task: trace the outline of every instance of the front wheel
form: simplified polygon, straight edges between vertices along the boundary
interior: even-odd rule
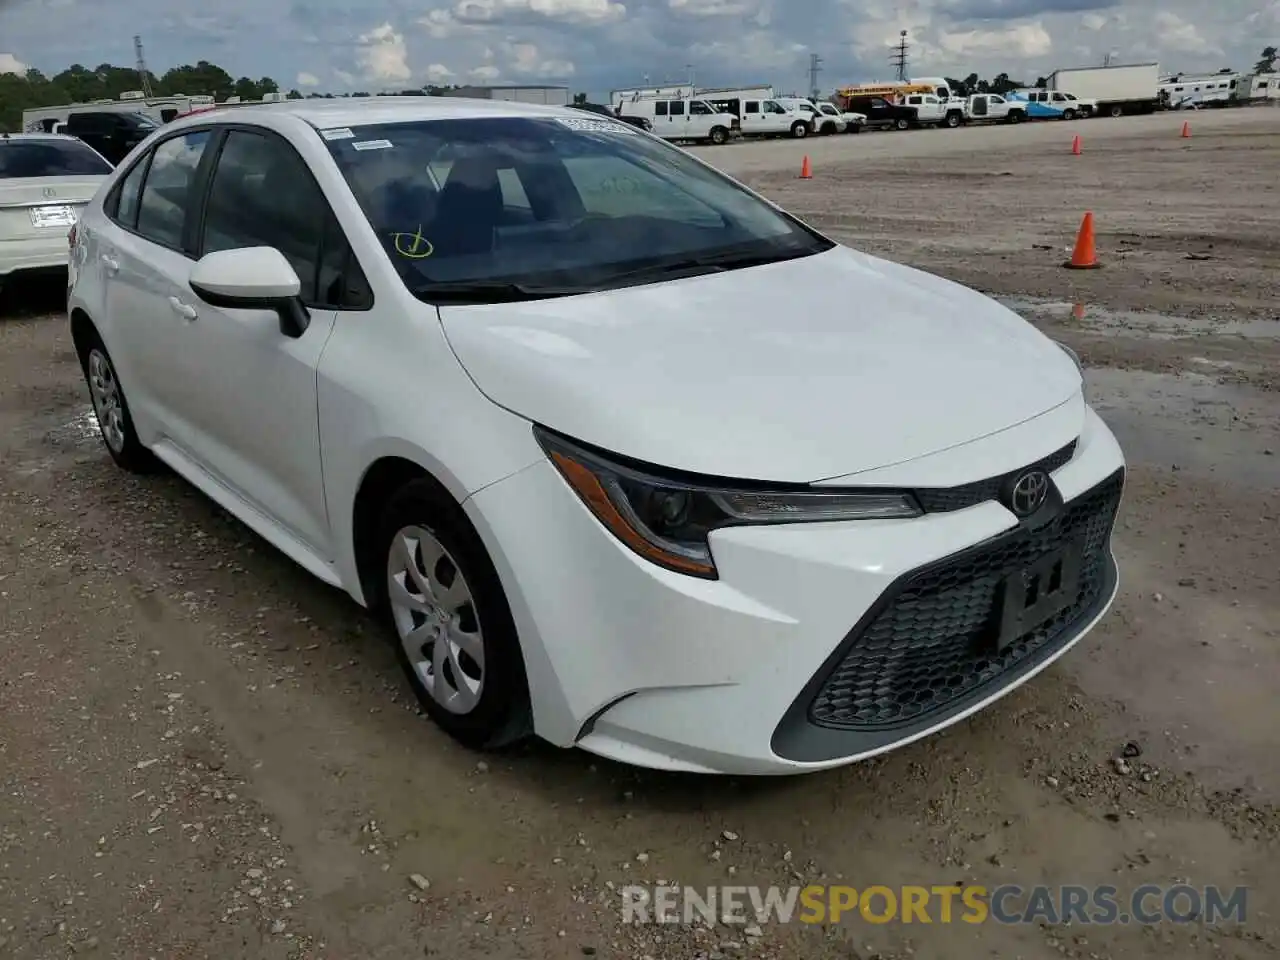
[[[894,128],[900,131],[904,131],[908,129],[910,125],[908,120],[900,118],[894,122]]]
[[[511,611],[495,569],[479,537],[459,507],[426,480],[411,482],[391,498],[383,515],[379,541],[385,570],[380,607],[393,630],[398,658],[424,711],[450,736],[472,749],[495,749],[525,738],[531,731],[529,696],[523,658]]]
[[[794,139],[801,139],[807,137],[809,131],[806,123],[798,122],[791,126],[791,134]]]
[[[725,128],[717,126],[712,129],[710,133],[710,139],[713,144],[718,145],[723,145],[729,140],[729,133]]]
[[[1007,119],[1009,123],[1016,124],[1021,123],[1025,118],[1023,111],[1013,111],[1008,115]]]
[[[1062,119],[1065,121],[1070,121],[1075,119],[1076,115],[1075,111],[1071,109],[1068,109],[1063,111]]]
[[[1112,118],[1120,118],[1123,114],[1123,109],[1121,105],[1117,104],[1110,107],[1109,114]]]
[[[948,115],[945,121],[947,127],[952,128],[959,127],[961,119],[959,115],[953,113]]]

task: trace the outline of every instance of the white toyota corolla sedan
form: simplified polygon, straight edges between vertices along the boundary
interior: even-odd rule
[[[68,256],[67,235],[83,208],[112,170],[112,165],[93,149],[73,137],[51,134],[0,134],[0,287],[14,273],[66,267]]]
[[[1112,603],[1118,579],[1110,539],[1125,476],[1121,449],[1086,401],[1075,357],[1008,310],[970,289],[839,245],[689,154],[622,123],[569,109],[448,97],[274,103],[206,113],[165,126],[126,158],[86,211],[72,239],[71,328],[108,451],[124,469],[145,470],[161,460],[298,563],[384,618],[417,695],[439,726],[471,747],[497,747],[530,734],[633,764],[686,771],[776,774],[817,770],[876,755],[959,721],[1036,675],[1081,638]]]

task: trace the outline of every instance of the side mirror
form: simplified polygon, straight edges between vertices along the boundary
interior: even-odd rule
[[[309,313],[300,298],[301,283],[293,267],[279,251],[272,247],[252,247],[212,252],[203,257],[193,268],[189,280],[190,287],[199,298],[214,307],[230,309],[252,309],[269,310],[279,314],[281,333],[292,338],[300,337],[309,324]]]

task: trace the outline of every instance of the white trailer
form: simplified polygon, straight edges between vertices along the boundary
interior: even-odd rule
[[[1232,96],[1234,100],[1242,104],[1265,102],[1275,103],[1280,102],[1280,74],[1274,73],[1245,74],[1239,78]]]
[[[207,95],[178,95],[147,98],[141,91],[125,93],[117,100],[106,99],[94,101],[29,109],[23,111],[23,130],[27,132],[50,132],[65,122],[71,113],[109,112],[140,113],[148,116],[160,123],[166,123],[182,114],[197,108],[214,105],[214,97]]]
[[[1159,64],[1149,63],[1095,67],[1059,69],[1046,78],[1048,90],[1069,92],[1080,98],[1098,101],[1096,115],[1116,117],[1128,114],[1150,113],[1157,109],[1160,102],[1159,85]]]

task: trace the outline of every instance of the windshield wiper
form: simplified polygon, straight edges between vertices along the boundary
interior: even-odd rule
[[[694,276],[727,271],[795,259],[807,255],[810,251],[789,250],[785,252],[757,253],[726,253],[675,259],[611,275],[607,278],[609,283],[649,278],[667,278],[672,279],[683,276]]]
[[[479,279],[470,281],[445,281],[426,284],[413,288],[412,293],[417,297],[431,303],[446,304],[485,304],[515,302],[560,297],[590,292],[593,288],[582,286],[548,286],[527,284],[513,281]]]

